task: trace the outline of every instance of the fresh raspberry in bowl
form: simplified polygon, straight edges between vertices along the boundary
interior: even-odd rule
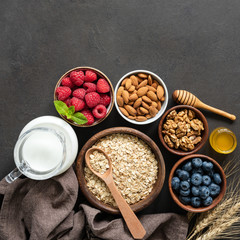
[[[77,67],[66,72],[59,80],[56,85],[54,92],[54,104],[57,110],[61,117],[69,123],[75,126],[82,127],[88,127],[96,125],[104,120],[110,113],[113,107],[114,101],[114,90],[112,85],[110,81],[106,75],[100,71],[96,69],[89,67]]]

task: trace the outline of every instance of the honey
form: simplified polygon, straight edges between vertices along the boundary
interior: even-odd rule
[[[212,147],[216,152],[224,154],[228,154],[232,152],[233,152],[237,145],[237,142],[235,134],[230,130],[226,128],[222,127],[221,127],[214,130],[213,131],[210,136],[209,140]]]

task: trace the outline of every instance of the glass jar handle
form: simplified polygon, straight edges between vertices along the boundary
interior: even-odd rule
[[[8,183],[12,183],[14,181],[22,175],[22,171],[23,173],[29,169],[28,165],[26,163],[22,163],[19,167],[19,168],[20,169],[16,168],[9,173],[5,178],[5,179]]]
[[[9,183],[11,183],[21,176],[23,174],[17,169],[19,168],[16,168],[8,174],[5,178],[5,180]]]

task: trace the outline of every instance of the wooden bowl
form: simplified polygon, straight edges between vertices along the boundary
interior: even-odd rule
[[[138,212],[151,204],[158,195],[162,189],[165,178],[165,165],[163,157],[159,149],[153,140],[143,133],[137,130],[131,128],[123,127],[113,127],[115,128],[110,128],[102,131],[96,134],[88,140],[81,150],[78,156],[76,164],[76,172],[79,184],[80,184],[80,188],[83,193],[89,202],[94,206],[106,212],[113,214],[118,214],[120,213],[118,209],[104,203],[96,198],[87,187],[86,182],[84,175],[85,159],[85,155],[86,151],[90,148],[100,139],[108,135],[116,133],[121,133],[130,134],[136,136],[142,140],[149,145],[155,155],[158,162],[158,177],[151,193],[144,199],[134,204],[130,205],[130,206],[134,212]]]
[[[158,130],[158,134],[161,142],[166,149],[172,153],[182,156],[189,155],[194,153],[200,150],[206,142],[207,141],[209,132],[208,125],[207,121],[204,115],[197,109],[191,106],[185,105],[179,105],[175,106],[166,111],[159,123]],[[183,109],[187,109],[191,110],[195,112],[197,118],[203,122],[204,130],[203,130],[201,135],[202,139],[201,142],[198,143],[192,151],[184,151],[180,149],[178,149],[170,148],[165,142],[163,137],[164,137],[162,132],[163,128],[163,124],[165,123],[167,115],[168,115],[171,111],[176,110],[177,112]]]
[[[226,177],[224,172],[221,166],[213,159],[205,155],[197,154],[193,154],[184,157],[177,161],[171,170],[169,177],[168,184],[170,193],[173,199],[176,203],[178,205],[182,208],[190,212],[193,212],[198,213],[207,211],[215,207],[222,199],[226,191],[226,185],[227,185],[226,181]],[[179,199],[177,195],[172,188],[171,183],[171,181],[177,168],[180,167],[190,159],[194,158],[198,157],[204,160],[206,160],[212,162],[216,170],[220,175],[222,179],[221,188],[220,194],[215,198],[213,200],[212,204],[206,207],[203,207],[195,208],[190,205],[184,205]]]
[[[109,83],[110,87],[110,92],[111,102],[108,106],[107,109],[107,113],[105,117],[101,119],[96,120],[92,125],[83,124],[83,125],[78,124],[68,119],[64,116],[60,114],[59,115],[67,122],[72,125],[79,127],[91,127],[96,125],[100,123],[107,118],[110,113],[112,110],[114,103],[114,89],[111,82],[107,76],[104,73],[97,69],[91,67],[83,66],[81,67],[76,67],[72,69],[71,69],[62,75],[61,77],[58,81],[55,87],[54,92],[54,100],[57,100],[56,91],[57,87],[59,87],[61,83],[62,79],[63,79],[68,76],[73,71],[78,71],[83,70],[81,71],[91,70],[95,72],[97,74],[98,78],[102,78],[106,80]]]

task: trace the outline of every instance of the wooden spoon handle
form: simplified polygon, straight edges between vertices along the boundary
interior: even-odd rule
[[[231,120],[236,120],[236,116],[234,115],[221,110],[210,106],[199,101],[196,105],[195,103],[195,107],[202,108],[208,110],[217,114],[225,117]]]
[[[125,200],[121,195],[118,190],[113,181],[109,182],[106,182],[110,191],[111,191],[112,195],[115,200],[122,215],[127,225],[129,230],[134,238],[137,239],[141,239],[145,236],[146,232],[144,228],[139,220],[135,214]]]

